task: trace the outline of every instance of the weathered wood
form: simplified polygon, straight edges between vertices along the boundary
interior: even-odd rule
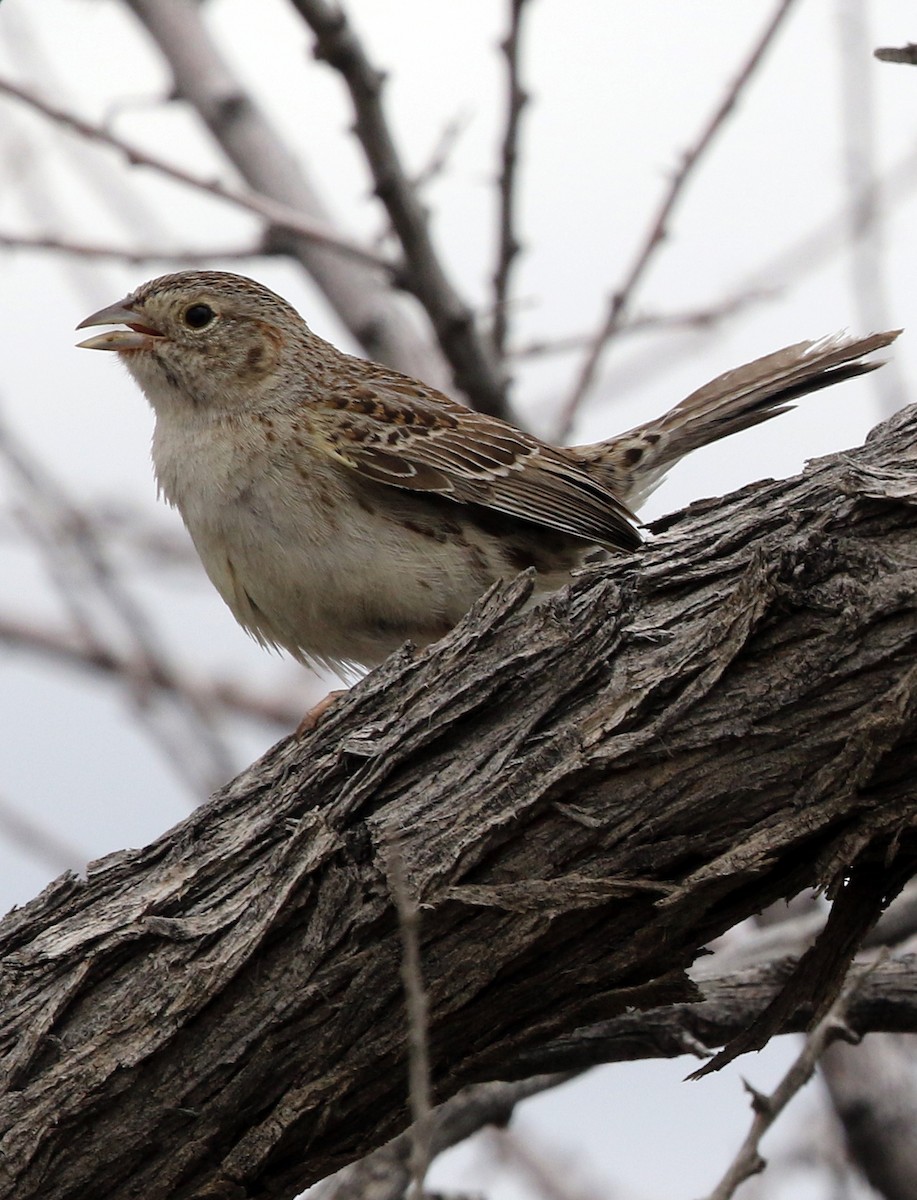
[[[702,993],[701,1001],[628,1012],[601,1024],[581,1029],[516,1061],[515,1070],[526,1075],[522,1081],[475,1084],[461,1091],[435,1111],[432,1141],[436,1155],[487,1125],[506,1126],[517,1104],[532,1095],[568,1081],[573,1075],[598,1063],[707,1054],[709,1047],[721,1045],[750,1024],[770,1003],[789,978],[796,962],[787,956],[725,975],[693,972]],[[854,1035],[883,1030],[917,1033],[917,956],[907,955],[897,959],[883,959],[852,968],[845,1006],[845,1022]],[[408,1131],[334,1176],[321,1185],[321,1200],[402,1200],[410,1181],[409,1162],[413,1135]],[[883,1162],[870,1161],[882,1179],[909,1157],[912,1141],[913,1121],[902,1129],[895,1121],[876,1133],[876,1142],[887,1151]],[[909,1060],[897,1043],[897,1064],[880,1059],[902,1083],[912,1074]],[[856,1047],[841,1043],[851,1058],[850,1076],[856,1072],[857,1058],[877,1043],[889,1054],[882,1038],[872,1038]],[[782,1033],[806,1029],[812,1013],[794,1012]],[[563,1073],[531,1074],[538,1064],[563,1069]],[[873,1116],[861,1110],[853,1116],[861,1126]],[[879,1109],[887,1114],[890,1106],[883,1094]],[[912,1196],[905,1187],[894,1195]]]
[[[407,650],[365,681],[306,739],[281,743],[190,818],[144,850],[113,855],[92,866],[87,881],[65,876],[0,926],[0,1196],[19,1200],[288,1196],[399,1132],[405,1113],[405,1029],[399,977],[399,937],[384,870],[386,838],[397,833],[409,883],[421,903],[424,966],[431,1001],[433,1078],[441,1100],[472,1080],[511,1076],[518,1060],[573,1030],[624,1011],[693,998],[684,970],[707,940],[769,903],[812,883],[830,884],[853,913],[861,881],[870,903],[864,926],[915,864],[917,810],[917,409],[889,422],[864,448],[814,463],[799,479],[759,484],[669,518],[644,553],[586,572],[545,605],[527,612],[525,579],[486,599],[449,638],[415,659]],[[858,930],[845,917],[837,934],[851,941]]]

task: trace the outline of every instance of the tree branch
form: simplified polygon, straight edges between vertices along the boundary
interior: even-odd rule
[[[237,189],[214,179],[205,179],[166,161],[91,122],[81,118],[54,105],[8,79],[0,79],[0,93],[18,100],[55,123],[89,140],[108,147],[120,153],[133,165],[145,166],[168,178],[227,202],[264,220],[271,226],[284,230],[386,273],[394,269],[386,260],[314,221],[289,206],[248,190]]]
[[[336,221],[302,163],[302,148],[295,154],[213,40],[199,5],[182,0],[125,0],[160,50],[171,72],[176,96],[193,107],[221,150],[258,196],[282,205],[328,233],[335,233]],[[390,287],[392,273],[378,257],[347,258],[312,236],[300,237],[290,225],[285,228],[294,236],[279,236],[285,227],[275,224],[267,240],[274,250],[287,253],[303,265],[368,356],[419,376],[436,385],[445,383],[448,375],[433,338],[420,332],[406,315]],[[336,233],[344,245],[352,244]]]
[[[501,148],[501,166],[498,189],[499,200],[498,241],[497,261],[493,279],[494,297],[494,310],[492,340],[496,351],[502,361],[505,354],[509,326],[508,321],[509,285],[512,268],[520,249],[515,227],[516,192],[519,132],[522,112],[529,98],[520,81],[520,50],[522,19],[525,8],[525,0],[509,0],[510,24],[508,32],[500,46],[506,62],[507,101],[505,125]]]
[[[0,246],[6,249],[48,252],[82,258],[112,260],[138,265],[158,261],[191,265],[201,265],[215,260],[248,260],[271,253],[269,248],[255,242],[245,246],[200,248],[179,250],[166,247],[126,247],[86,242],[52,236],[29,236],[0,231]]]
[[[448,638],[418,655],[406,649],[358,684],[311,735],[280,744],[182,824],[144,850],[110,856],[90,868],[86,882],[65,876],[0,926],[0,1197],[17,1199],[259,1197],[288,1198],[405,1129],[406,1057],[398,920],[385,877],[385,845],[397,833],[410,890],[422,907],[421,953],[428,994],[431,1081],[439,1103],[468,1084],[543,1069],[546,1049],[584,1027],[700,997],[685,971],[706,943],[770,902],[816,884],[836,895],[829,940],[849,949],[917,863],[917,567],[917,410],[892,419],[862,448],[814,462],[798,479],[763,482],[660,521],[646,550],[589,570],[533,610],[524,577],[484,598]],[[769,1012],[779,1014],[778,1029],[816,1014],[846,965],[837,955],[815,988],[801,958]]]
[[[315,55],[339,73],[350,92],[356,119],[354,131],[362,147],[375,184],[376,193],[386,210],[404,253],[404,268],[399,282],[420,301],[428,315],[444,353],[453,369],[456,383],[478,410],[502,417],[507,415],[506,382],[488,344],[476,327],[473,313],[461,298],[448,278],[433,244],[425,212],[400,157],[381,104],[384,74],[371,64],[358,37],[342,10],[324,0],[291,0],[316,37]]]
[[[97,641],[85,641],[64,630],[35,624],[24,619],[0,612],[0,644],[8,649],[25,651],[56,664],[102,676],[134,689],[155,689],[182,697],[193,696],[202,709],[211,711],[220,710],[226,714],[289,730],[297,725],[306,704],[305,695],[298,701],[271,695],[261,695],[230,679],[191,680],[164,667],[160,660],[150,656],[132,655]]]
[[[740,95],[756,72],[795,0],[778,0],[776,9],[747,59],[728,88],[693,145],[686,151],[678,168],[673,175],[663,199],[624,279],[611,296],[605,317],[594,336],[560,415],[555,440],[561,442],[568,441],[579,406],[595,381],[602,353],[624,319],[628,306],[652,259],[667,237],[670,218],[698,164],[735,108]]]
[[[734,1159],[720,1181],[710,1194],[708,1200],[731,1200],[737,1189],[746,1179],[764,1170],[766,1163],[760,1153],[761,1139],[790,1102],[811,1078],[822,1055],[828,1046],[838,1038],[852,1039],[852,1034],[846,1022],[846,1006],[847,990],[843,994],[807,1037],[800,1053],[772,1093],[767,1096],[759,1093],[746,1083],[746,1088],[752,1097],[754,1116],[748,1133]]]

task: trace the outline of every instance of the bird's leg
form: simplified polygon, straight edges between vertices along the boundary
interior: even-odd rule
[[[303,717],[296,730],[294,736],[298,738],[311,731],[317,726],[327,711],[337,699],[347,694],[348,689],[338,689],[330,692],[321,700],[314,705]]]

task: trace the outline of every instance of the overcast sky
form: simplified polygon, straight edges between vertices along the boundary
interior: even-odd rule
[[[899,167],[915,152],[916,70],[875,62],[871,49],[915,39],[913,0],[803,0],[676,211],[670,236],[637,297],[637,313],[695,309],[765,286],[774,294],[706,333],[624,338],[604,362],[601,383],[580,416],[575,441],[597,440],[662,411],[715,374],[787,343],[881,320],[907,327],[913,322],[917,171]],[[533,98],[524,126],[520,230],[525,246],[515,285],[516,342],[591,332],[633,257],[678,158],[696,137],[772,10],[771,3],[726,0],[532,0],[523,71]],[[82,317],[170,267],[91,262],[0,250],[0,409],[5,425],[58,477],[81,505],[128,505],[155,529],[179,529],[178,517],[158,505],[147,456],[152,416],[114,356],[77,352],[73,328]],[[504,5],[488,0],[352,0],[348,7],[376,62],[391,72],[387,106],[412,170],[421,170],[449,124],[461,125],[446,168],[427,191],[436,237],[459,289],[474,305],[487,305],[493,262],[495,157],[504,93],[498,53]],[[131,716],[119,689],[6,650],[0,657],[0,802],[40,820],[87,857],[148,841],[186,813],[193,798]],[[541,1139],[565,1149],[597,1191],[619,1180],[643,1197],[687,1198],[711,1186],[740,1139],[747,1117],[736,1070],[692,1086],[677,1084],[689,1068],[681,1063],[615,1067],[564,1100],[553,1098],[526,1112],[523,1127],[543,1112]],[[252,240],[251,218],[58,133],[21,106],[0,96],[0,233],[46,233],[103,243],[225,248]],[[113,118],[117,132],[200,174],[232,176],[180,106],[162,107],[168,76],[140,28],[114,0],[5,0],[0,9],[0,72],[93,120]],[[306,28],[283,0],[211,0],[204,8],[222,48],[319,180],[336,219],[355,237],[375,238],[384,225],[348,127],[353,121],[337,78],[311,58]],[[806,400],[798,411],[695,456],[651,499],[648,516],[768,475],[791,474],[809,458],[860,442],[881,411],[874,375]],[[131,565],[129,585],[174,653],[197,676],[212,671],[307,699],[314,687],[300,670],[251,644],[198,573]],[[854,136],[883,176],[893,178],[876,259],[886,311],[867,311],[852,282],[849,252],[807,258],[799,249],[849,203],[844,148]],[[0,613],[60,624],[64,613],[40,558],[16,536],[9,512],[22,498],[5,480],[0,555]],[[550,430],[579,364],[578,356],[562,355],[520,366],[513,402],[534,429]],[[345,332],[299,268],[260,258],[241,266],[214,258],[209,265],[244,270],[290,298],[318,332],[351,349]],[[50,877],[45,863],[0,838],[0,908],[29,899]],[[261,753],[278,730],[228,727],[236,767]],[[789,1043],[739,1067],[765,1088],[793,1049]],[[846,63],[841,57],[842,21],[863,17],[866,37]],[[896,382],[913,374],[917,338],[907,335],[895,345]],[[796,1180],[791,1195],[817,1197]]]

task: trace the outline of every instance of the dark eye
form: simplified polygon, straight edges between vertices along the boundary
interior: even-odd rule
[[[213,319],[215,314],[212,308],[208,305],[204,303],[198,303],[190,306],[184,313],[184,320],[187,325],[194,329],[200,329],[206,327]]]

